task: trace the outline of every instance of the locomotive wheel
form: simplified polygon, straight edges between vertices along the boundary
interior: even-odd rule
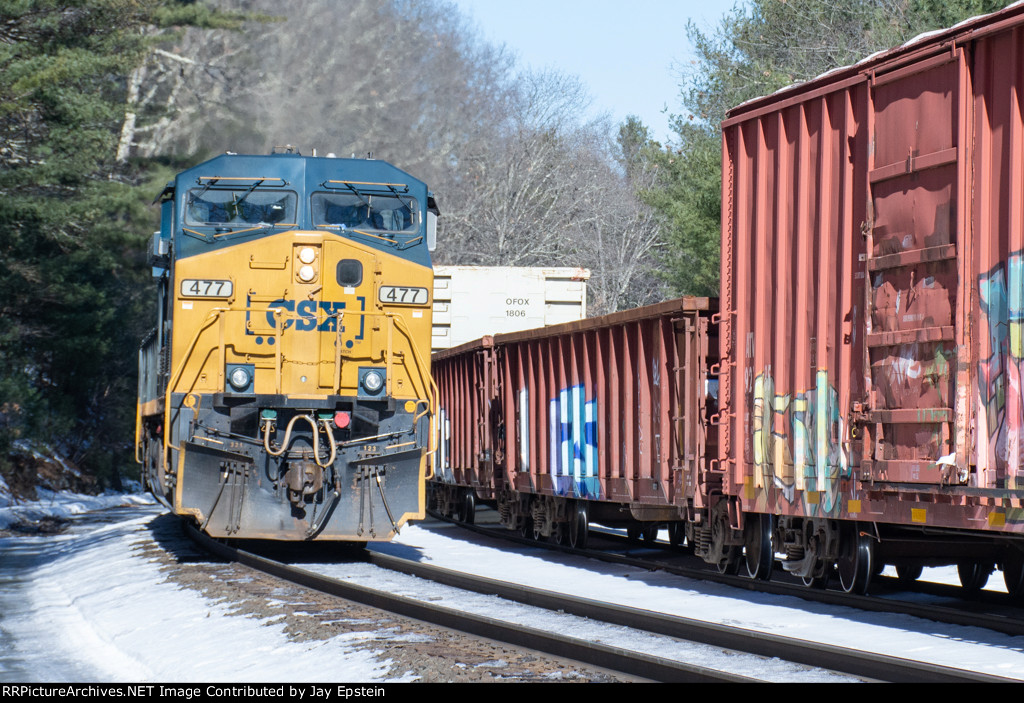
[[[770,579],[774,563],[774,551],[772,542],[773,526],[772,514],[748,514],[744,530],[744,539],[745,561],[748,576],[752,579],[766,581]]]
[[[639,542],[643,534],[643,528],[637,524],[632,524],[627,527],[627,539],[632,542]]]
[[[991,573],[994,568],[992,564],[984,564],[976,562],[957,563],[957,571],[962,587],[967,594],[974,594],[984,588],[987,583]]]
[[[845,592],[863,595],[867,593],[873,572],[874,543],[870,536],[862,533],[857,524],[845,524],[840,534],[840,553],[837,562],[837,569],[841,586]]]
[[[570,546],[580,549],[584,549],[587,547],[589,528],[589,518],[588,507],[585,502],[575,501],[572,508],[570,520],[569,533],[569,540]]]
[[[472,489],[468,489],[465,494],[462,502],[462,506],[461,510],[462,514],[461,518],[464,523],[469,524],[473,524],[475,521],[475,493]]]
[[[1024,554],[1011,546],[1003,563],[1003,572],[1004,582],[1011,598],[1018,600],[1024,599]]]
[[[920,565],[897,565],[896,568],[897,576],[899,581],[904,584],[909,584],[918,580],[923,572],[923,567]]]

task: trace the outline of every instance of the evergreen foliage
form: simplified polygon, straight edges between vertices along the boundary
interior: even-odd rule
[[[1010,3],[1003,0],[754,0],[737,3],[711,34],[702,33],[692,22],[686,29],[698,56],[693,67],[684,74],[679,97],[683,111],[673,117],[676,142],[655,156],[661,177],[657,186],[640,195],[660,215],[665,231],[664,257],[670,289],[679,294],[717,295],[718,291],[721,152],[719,126],[728,109],[750,99],[773,92],[791,83],[809,80],[835,67],[852,64],[873,52],[897,46],[924,31],[945,27],[970,17],[998,10]]]
[[[115,164],[115,149],[125,110],[125,79],[150,49],[151,29],[180,22],[221,23],[235,21],[190,2],[161,0],[7,0],[0,4],[0,319],[0,469],[17,438],[51,442],[86,470],[102,474],[127,458],[133,436],[136,349],[150,313],[148,273],[144,253],[154,218],[147,201],[160,189],[150,181],[146,190],[134,187],[146,179],[141,165]]]

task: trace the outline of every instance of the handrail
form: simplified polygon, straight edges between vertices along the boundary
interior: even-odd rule
[[[169,439],[171,435],[170,428],[171,394],[185,368],[187,362],[191,356],[201,335],[209,325],[220,318],[221,313],[228,312],[229,308],[213,308],[196,330],[172,377],[169,379],[165,396],[163,444],[165,452],[171,447]],[[173,447],[180,451],[181,447]],[[196,379],[192,379],[194,384]]]
[[[439,391],[413,335],[402,317],[393,312],[360,311],[346,310],[341,314],[335,314],[336,320],[335,369],[333,391],[340,392],[340,371],[342,363],[341,326],[343,317],[359,316],[365,318],[383,317],[387,322],[385,360],[386,365],[387,393],[392,393],[392,374],[395,356],[393,332],[397,330],[407,340],[414,364],[402,364],[408,369],[410,378],[414,383],[414,392],[425,397],[421,399],[427,404],[426,410],[414,416],[413,427],[425,413],[430,413],[431,421],[426,457],[435,452],[436,406]],[[252,313],[250,308],[227,308],[219,307],[212,309],[195,331],[169,381],[165,393],[163,442],[165,450],[173,447],[170,442],[171,396],[180,381],[188,362],[192,357],[204,332],[214,324],[219,322],[217,343],[209,347],[207,355],[215,350],[222,366],[218,372],[222,377],[227,345],[225,337],[223,320],[227,313]],[[275,391],[280,394],[283,362],[282,338],[287,322],[305,320],[309,318],[283,308],[268,309],[275,317],[275,346],[274,357]],[[199,378],[198,372],[192,381],[191,390]],[[180,445],[172,448],[181,450]]]
[[[417,370],[421,376],[426,378],[430,385],[424,383],[424,390],[429,395],[427,399],[430,416],[430,424],[426,458],[430,458],[436,450],[434,443],[438,420],[437,417],[436,406],[439,390],[433,377],[428,369],[424,375],[424,366],[423,357],[416,344],[415,339],[405,324],[405,320],[394,313],[386,313],[393,321],[409,342],[411,350],[417,366]],[[433,478],[433,465],[432,461],[427,461],[428,472],[424,479],[429,480]],[[422,414],[415,417],[413,422],[415,426]]]
[[[135,438],[135,462],[138,464],[143,464],[140,454],[142,429],[141,430],[142,421],[141,400],[137,400]]]

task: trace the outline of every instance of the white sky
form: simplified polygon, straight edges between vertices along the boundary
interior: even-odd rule
[[[483,37],[496,44],[504,44],[518,56],[522,64],[536,69],[551,68],[579,77],[591,91],[596,113],[607,112],[617,125],[630,113],[639,116],[660,142],[669,137],[668,114],[682,112],[679,102],[680,68],[689,64],[693,57],[686,31],[687,22],[692,19],[702,31],[710,32],[738,0],[634,0],[630,2],[607,0],[519,0],[513,3],[496,0],[452,0],[481,30]]]

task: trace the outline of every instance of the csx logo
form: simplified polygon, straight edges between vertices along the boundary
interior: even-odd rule
[[[276,318],[275,309],[284,309],[291,313],[297,313],[299,320],[290,319],[285,321],[284,329],[290,328],[294,323],[296,331],[336,331],[337,315],[345,309],[347,303],[341,302],[304,300],[299,301],[280,299],[270,303],[266,315],[268,325],[273,329],[276,325]],[[318,310],[322,313],[320,322],[318,326]]]

